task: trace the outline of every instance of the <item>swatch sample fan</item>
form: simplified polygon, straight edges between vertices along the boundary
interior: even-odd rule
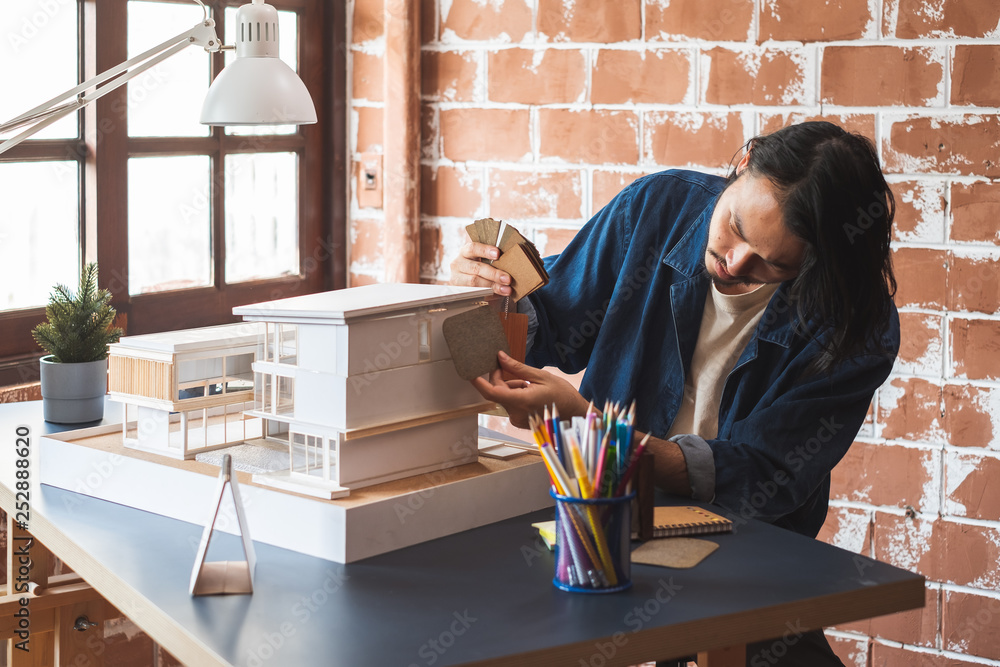
[[[500,257],[490,263],[495,267],[509,274],[512,280],[511,287],[512,297],[515,302],[548,283],[549,278],[541,258],[535,246],[512,226],[489,218],[483,218],[465,227],[472,241],[499,247]]]

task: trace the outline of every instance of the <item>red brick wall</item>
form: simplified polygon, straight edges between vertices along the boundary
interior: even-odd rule
[[[513,222],[547,254],[558,252],[588,218],[637,175],[683,165],[722,174],[741,143],[755,135],[802,119],[830,118],[875,140],[899,203],[894,249],[904,341],[895,373],[875,399],[871,419],[834,475],[833,505],[823,539],[927,575],[927,605],[923,610],[834,629],[837,647],[850,666],[1000,664],[1000,311],[1000,181],[1000,2],[988,0],[423,0],[423,135],[421,271],[425,281],[443,281],[470,219],[487,215]],[[382,0],[355,0],[348,7],[352,36],[351,150],[355,153],[382,150]],[[380,210],[358,208],[355,197],[351,212],[351,279],[355,285],[380,280],[385,262],[380,245]]]

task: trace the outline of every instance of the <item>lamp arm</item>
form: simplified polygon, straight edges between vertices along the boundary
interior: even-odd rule
[[[27,130],[18,135],[0,143],[0,155],[49,125],[120,87],[135,77],[189,46],[194,45],[202,46],[208,52],[218,51],[223,47],[216,33],[214,20],[206,17],[203,22],[180,34],[116,66],[11,120],[0,125],[0,134],[29,125]]]

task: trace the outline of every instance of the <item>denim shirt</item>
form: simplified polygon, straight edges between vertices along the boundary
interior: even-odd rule
[[[569,374],[587,369],[579,390],[599,407],[606,401],[637,401],[636,429],[665,438],[679,409],[699,330],[710,281],[704,262],[710,218],[726,179],[688,171],[666,171],[636,180],[587,223],[560,255],[544,258],[551,282],[529,297],[538,320],[527,362],[537,367],[554,366]],[[882,334],[883,348],[891,353],[874,351],[839,364],[824,372],[811,372],[809,366],[819,354],[828,331],[812,322],[798,334],[786,281],[773,295],[752,337],[727,378],[720,403],[718,437],[706,441],[694,436],[714,458],[714,489],[694,493],[695,498],[713,502],[739,517],[756,518],[814,537],[826,518],[832,468],[841,460],[862,425],[875,390],[887,379],[899,346],[898,315],[893,307],[890,328]]]

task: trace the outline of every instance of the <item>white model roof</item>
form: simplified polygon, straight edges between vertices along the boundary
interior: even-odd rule
[[[263,331],[262,325],[250,322],[240,322],[232,324],[176,331],[146,334],[122,337],[119,342],[110,346],[112,351],[126,349],[172,353],[201,351],[255,345]]]
[[[274,301],[237,307],[232,311],[248,320],[276,322],[289,322],[343,324],[350,320],[374,316],[383,317],[406,314],[427,306],[467,303],[484,299],[492,295],[491,289],[444,285],[404,284],[377,284],[300,296]]]

